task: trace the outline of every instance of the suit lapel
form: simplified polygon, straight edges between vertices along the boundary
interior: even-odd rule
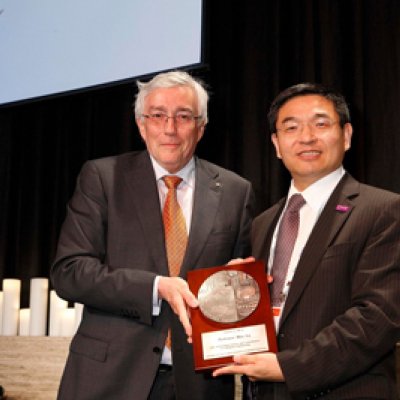
[[[161,209],[155,175],[149,156],[147,151],[130,158],[125,167],[125,183],[129,189],[128,192],[132,199],[131,203],[135,211],[142,228],[143,233],[149,245],[149,250],[154,260],[155,265],[161,275],[168,275],[168,269],[165,249],[164,236],[164,230],[162,220]]]
[[[129,159],[125,167],[125,183],[129,189],[129,194],[132,199],[131,203],[135,210],[145,237],[152,244],[149,248],[156,266],[160,269],[160,274],[169,275],[165,249],[164,234],[159,196],[154,173],[148,153],[144,152]],[[212,229],[220,201],[223,188],[217,171],[207,164],[196,158],[196,177],[191,226],[188,243],[180,275],[184,277],[187,271],[195,266],[205,244]]]
[[[330,197],[315,225],[313,229],[301,256],[294,276],[283,312],[280,324],[282,325],[284,321],[290,313],[301,295],[313,273],[318,266],[326,250],[335,238],[337,233],[350,215],[354,205],[351,198],[358,194],[358,184],[353,178],[346,174],[339,183]]]
[[[180,274],[182,277],[186,276],[187,271],[195,267],[213,227],[216,215],[221,198],[223,188],[219,178],[219,173],[201,160],[196,158],[196,175],[191,226],[187,248]]]
[[[282,198],[281,200],[269,209],[267,216],[262,220],[262,225],[259,230],[256,231],[252,230],[252,255],[257,259],[261,259],[264,257],[267,272],[268,268],[268,262],[270,254],[270,250],[273,234],[281,213],[285,204],[286,199]],[[264,229],[264,227],[269,227],[268,229]]]

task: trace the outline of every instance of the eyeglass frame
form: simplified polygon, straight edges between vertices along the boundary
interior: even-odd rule
[[[168,121],[168,119],[172,118],[177,126],[184,126],[185,124],[190,125],[188,124],[199,120],[203,117],[201,115],[197,115],[197,116],[192,113],[188,111],[179,111],[175,114],[170,116],[166,113],[164,112],[158,111],[153,113],[145,114],[141,114],[141,117],[148,119],[152,123],[160,125],[164,124],[165,125]],[[178,118],[180,113],[185,113],[185,114],[189,119],[186,121],[184,120],[180,122],[176,119]],[[156,115],[162,116],[163,118],[158,121],[153,119]]]
[[[310,120],[306,122],[300,121],[292,117],[283,123],[288,122],[288,123],[292,122],[297,124],[295,131],[291,132],[290,129],[294,127],[278,128],[276,130],[276,132],[282,132],[286,134],[296,134],[301,133],[306,125],[314,132],[318,132],[323,133],[329,131],[332,127],[341,121],[332,120],[326,116],[315,116]],[[322,119],[329,122],[328,126],[320,127],[316,126],[318,120]]]

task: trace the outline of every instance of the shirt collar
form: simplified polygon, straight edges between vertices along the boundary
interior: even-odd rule
[[[173,174],[170,173],[165,169],[150,155],[150,158],[155,172],[156,180],[159,181],[163,177],[167,175],[173,175],[181,177],[184,182],[188,184],[191,180],[194,174],[195,166],[195,161],[193,156],[189,161],[182,169],[177,172]]]
[[[345,173],[343,166],[340,166],[339,168],[322,178],[317,181],[308,187],[301,193],[304,198],[306,202],[311,208],[317,212],[321,210],[325,205],[328,199],[331,195],[337,185]],[[288,200],[294,193],[300,193],[294,186],[292,180],[288,195]]]

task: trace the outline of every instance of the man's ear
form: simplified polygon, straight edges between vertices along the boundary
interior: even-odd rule
[[[202,125],[198,127],[197,142],[199,142],[203,136],[204,134],[205,128],[205,124],[203,123]]]
[[[345,151],[349,150],[351,146],[351,142],[353,130],[352,126],[350,123],[346,123],[343,128],[344,139]]]
[[[277,158],[281,159],[282,158],[280,152],[279,145],[279,141],[276,133],[272,133],[271,136],[271,140],[274,145],[276,152],[276,154]]]
[[[146,129],[143,118],[139,117],[140,118],[136,118],[136,123],[138,127],[140,134],[143,140],[146,141]]]

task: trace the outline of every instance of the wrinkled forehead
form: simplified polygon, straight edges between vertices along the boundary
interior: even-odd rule
[[[197,98],[194,89],[189,86],[173,86],[175,87],[157,88],[153,89],[144,99],[144,104],[145,108],[162,108],[169,109],[170,107],[177,108],[186,108],[197,109]]]

